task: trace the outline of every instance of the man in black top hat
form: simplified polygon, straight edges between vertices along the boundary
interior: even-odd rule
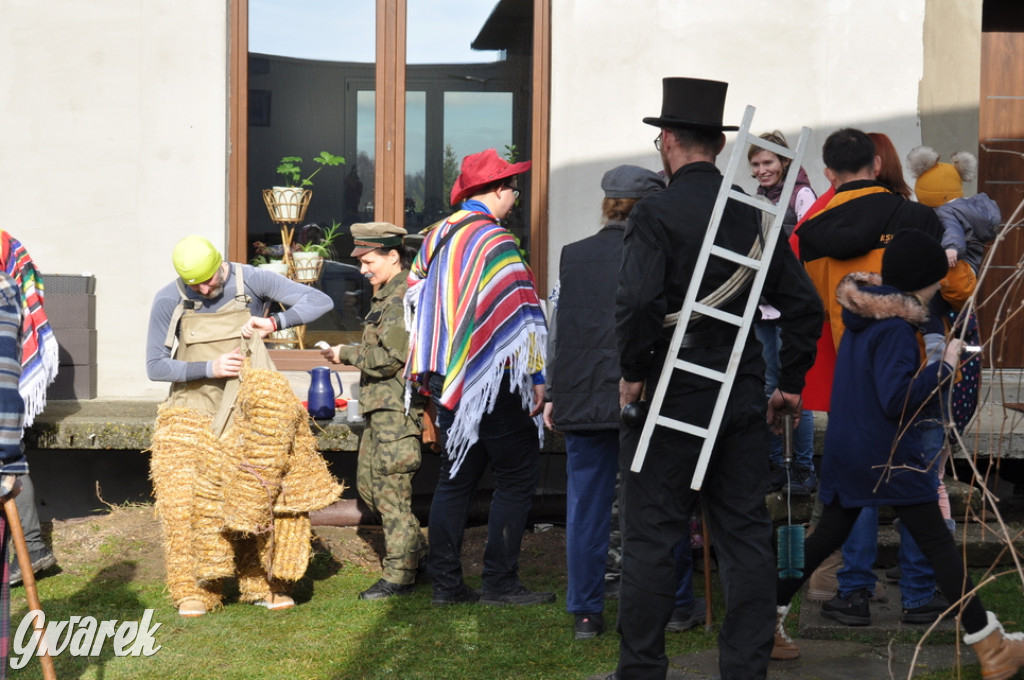
[[[719,635],[721,678],[728,680],[765,678],[776,618],[771,521],[764,503],[764,486],[768,472],[768,418],[780,423],[783,412],[799,418],[804,375],[813,362],[823,311],[818,295],[784,239],[777,240],[762,296],[782,312],[779,388],[765,405],[762,351],[753,333],[748,336],[700,495],[718,557],[727,607]],[[681,310],[723,177],[713,163],[725,144],[724,131],[738,128],[721,124],[727,83],[687,78],[665,78],[662,115],[643,120],[661,129],[656,141],[670,182],[666,189],[639,201],[627,223],[616,305],[617,336],[621,373],[620,406],[654,392],[673,329],[662,324],[666,315]],[[621,638],[619,667],[612,679],[666,678],[664,630],[674,605],[675,578],[672,548],[687,531],[689,518],[698,493],[689,488],[702,443],[701,439],[659,427],[652,437],[641,473],[624,472],[620,512],[624,554],[619,619]],[[691,374],[674,373],[660,413],[690,423],[709,423],[719,384]],[[708,317],[691,325],[678,358],[725,372],[736,329]],[[726,203],[716,243],[730,250],[747,253],[760,232],[760,212],[735,200]],[[720,288],[737,266],[719,258],[710,259],[697,299]],[[639,428],[622,428],[622,466],[627,472],[641,434]],[[742,316],[748,283],[719,307]]]

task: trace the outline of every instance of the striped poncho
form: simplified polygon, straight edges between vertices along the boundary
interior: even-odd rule
[[[29,426],[46,405],[46,389],[56,376],[59,362],[57,341],[43,308],[43,282],[34,263],[23,245],[6,231],[0,229],[0,263],[7,274],[11,276],[21,293],[22,315],[21,355],[22,373],[19,388],[25,403],[24,426]]]
[[[492,411],[505,370],[509,373],[511,389],[520,391],[525,411],[532,409],[533,375],[543,369],[547,330],[535,287],[532,273],[522,258],[512,234],[483,213],[484,218],[458,229],[437,253],[437,247],[448,231],[471,213],[465,210],[455,213],[426,236],[408,277],[409,289],[406,295],[407,326],[410,331],[410,347],[405,378],[424,385],[426,373],[445,375],[441,404],[455,412],[454,422],[448,433],[447,454],[453,461],[451,476],[456,474],[469,449],[478,440],[478,427],[483,414]],[[537,417],[539,436],[543,436],[542,421]]]

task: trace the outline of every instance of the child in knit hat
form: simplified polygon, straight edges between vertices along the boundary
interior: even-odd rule
[[[963,181],[974,180],[977,172],[977,157],[965,151],[954,153],[950,163],[939,162],[939,154],[926,145],[911,150],[907,158],[909,168],[916,178],[915,191],[918,201],[935,209],[944,231],[942,242],[951,269],[942,283],[941,297],[937,296],[932,308],[934,320],[942,319],[953,328],[955,334],[972,344],[980,344],[980,337],[976,316],[973,312],[965,318],[958,314],[975,289],[985,244],[995,238],[1002,217],[998,205],[983,192],[968,198],[963,197]],[[981,358],[976,356],[962,367],[962,378],[951,391],[954,422],[960,431],[965,428],[976,409],[980,384]],[[925,345],[931,355],[936,344],[935,334],[925,332]]]
[[[915,193],[919,202],[935,209],[944,230],[942,242],[951,269],[962,259],[966,260],[976,275],[980,267],[985,243],[994,239],[1001,217],[998,205],[983,192],[969,198],[963,198],[963,181],[974,180],[977,170],[977,158],[964,150],[953,154],[950,163],[939,162],[939,154],[927,146],[920,146],[911,150],[907,159],[909,168],[916,178]]]

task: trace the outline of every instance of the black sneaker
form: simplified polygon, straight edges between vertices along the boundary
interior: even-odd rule
[[[603,633],[605,629],[605,625],[602,612],[594,614],[575,614],[574,632],[574,636],[576,640],[591,639]]]
[[[33,574],[37,574],[53,567],[56,565],[56,560],[52,551],[46,548],[41,549],[29,552]],[[16,559],[10,564],[10,574],[9,584],[13,586],[22,583],[22,575],[19,561]]]
[[[931,601],[921,606],[909,609],[903,609],[901,618],[901,622],[911,624],[930,624],[939,619],[942,614],[949,608],[950,604],[940,593],[936,592]]]
[[[795,496],[808,496],[814,493],[817,487],[818,479],[812,469],[802,468],[794,468],[791,474],[791,481],[783,487],[783,491]]]
[[[770,493],[781,490],[787,483],[788,479],[787,470],[783,467],[777,467],[773,465],[770,469],[768,479],[766,492]]]
[[[665,628],[666,632],[683,632],[697,627],[705,623],[706,619],[706,600],[702,597],[697,597],[689,608],[675,608],[671,617]]]
[[[432,597],[431,604],[434,606],[444,606],[465,603],[474,603],[480,600],[480,593],[470,587],[463,585],[462,589],[453,593],[439,593],[435,592]]]
[[[838,595],[822,605],[821,612],[823,616],[849,626],[867,626],[871,624],[869,602],[872,592],[867,590],[858,590],[845,597]]]
[[[556,596],[554,592],[537,592],[531,591],[524,586],[520,585],[519,587],[505,593],[497,594],[482,593],[480,599],[480,604],[501,606],[508,605],[515,605],[519,606],[526,605],[545,604],[555,602]]]
[[[895,583],[899,582],[902,576],[901,567],[898,565],[885,570],[884,574],[887,580],[891,582]]]
[[[359,594],[359,599],[364,600],[376,600],[385,599],[394,596],[403,596],[412,594],[415,588],[414,584],[399,584],[388,581],[382,578],[377,581],[374,585]]]

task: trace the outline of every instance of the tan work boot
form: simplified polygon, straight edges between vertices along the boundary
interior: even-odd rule
[[[988,623],[980,632],[964,635],[964,643],[971,645],[981,665],[982,677],[986,680],[1005,680],[1014,676],[1024,665],[1024,633],[1005,633],[1001,624],[992,612],[988,612]]]
[[[836,550],[824,560],[812,574],[808,581],[807,598],[813,601],[826,602],[834,598],[838,591],[838,583],[836,574],[843,564],[841,550]]]
[[[789,612],[790,606],[777,606],[777,620],[774,637],[773,647],[770,656],[771,659],[778,660],[791,660],[799,658],[800,654],[799,648],[786,631],[784,625],[784,621]]]

